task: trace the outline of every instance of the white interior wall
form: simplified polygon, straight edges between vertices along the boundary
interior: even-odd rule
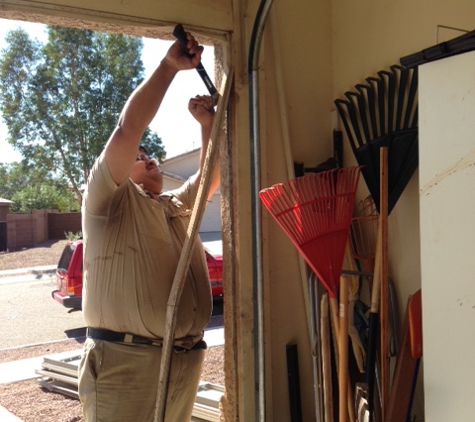
[[[475,188],[475,76],[475,51],[466,54],[448,58],[420,66],[420,167],[419,176],[420,198],[421,254],[425,404],[426,420],[431,422],[470,421],[474,419],[473,400],[475,393],[475,366],[472,359],[475,348],[475,260],[473,256],[475,248]]]

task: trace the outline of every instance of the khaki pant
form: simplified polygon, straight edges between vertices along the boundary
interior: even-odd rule
[[[79,368],[79,395],[83,408],[85,422],[153,422],[157,393],[160,363],[162,348],[153,346],[124,344],[107,342],[100,340],[87,339]],[[183,353],[172,352],[171,366],[165,417],[165,422],[189,422],[199,383],[205,351],[201,349]]]

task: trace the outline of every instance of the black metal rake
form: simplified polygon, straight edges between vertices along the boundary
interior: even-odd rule
[[[379,213],[380,200],[379,195],[380,179],[379,181],[380,161],[379,151],[381,147],[388,147],[388,184],[388,213],[390,213],[416,169],[418,165],[418,138],[417,69],[407,69],[398,65],[392,65],[390,71],[384,70],[377,72],[378,77],[366,77],[366,84],[359,84],[355,86],[356,91],[349,91],[345,93],[346,99],[336,99],[335,103],[355,157],[359,165],[363,166],[362,174]]]

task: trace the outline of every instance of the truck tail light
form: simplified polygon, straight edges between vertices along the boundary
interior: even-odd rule
[[[68,282],[67,287],[67,295],[70,296],[74,296],[74,292],[75,293],[73,284]]]

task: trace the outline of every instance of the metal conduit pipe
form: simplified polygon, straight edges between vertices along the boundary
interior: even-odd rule
[[[262,243],[260,205],[259,199],[260,183],[260,157],[259,124],[258,61],[261,41],[265,23],[273,0],[262,0],[259,6],[253,28],[250,42],[248,62],[249,86],[250,133],[251,151],[251,210],[252,232],[253,271],[254,313],[255,375],[257,386],[255,393],[255,408],[256,414],[255,421],[265,422],[266,418],[265,407],[264,329],[263,308],[262,265]]]

